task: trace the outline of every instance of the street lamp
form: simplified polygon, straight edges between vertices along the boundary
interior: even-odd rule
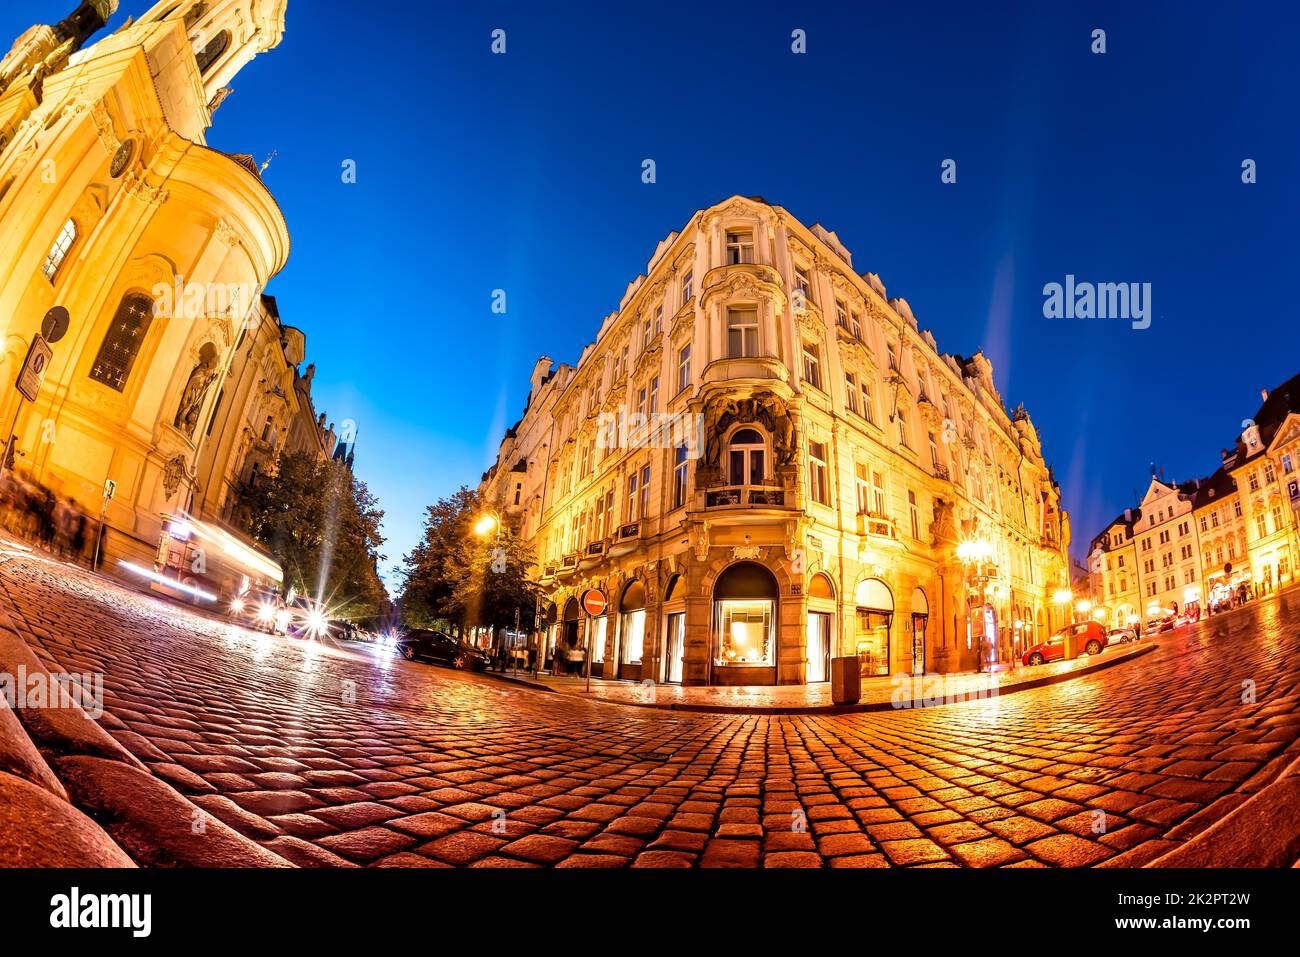
[[[967,599],[968,609],[967,622],[968,630],[971,626],[971,598],[969,594],[969,585],[972,580],[979,588],[980,606],[984,604],[984,585],[987,581],[987,570],[984,566],[990,561],[994,548],[984,539],[967,539],[958,544],[956,554],[963,567],[963,578],[968,590]],[[981,611],[980,636],[977,652],[977,672],[982,672],[985,652],[985,619]],[[977,570],[973,577],[970,573],[972,568]]]
[[[495,530],[497,541],[500,543],[502,523],[496,510],[489,508],[488,512],[481,516],[474,526],[474,532],[481,537],[486,537]]]

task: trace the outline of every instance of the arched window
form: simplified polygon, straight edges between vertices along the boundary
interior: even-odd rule
[[[65,222],[42,265],[41,270],[46,279],[53,282],[67,254],[77,237],[78,233],[75,221],[70,218]]]
[[[855,592],[857,620],[856,644],[863,675],[888,675],[890,666],[890,631],[894,609],[894,599],[887,585],[879,579],[871,578],[859,583]]]
[[[230,35],[229,31],[223,30],[209,41],[197,55],[197,62],[200,73],[206,75],[209,69],[225,51],[229,45]]]
[[[120,392],[124,391],[126,383],[152,321],[154,312],[153,299],[142,293],[130,293],[124,297],[102,342],[90,372],[91,378]]]
[[[766,474],[765,442],[759,432],[751,428],[742,428],[732,435],[729,447],[729,484],[738,486],[763,484]]]
[[[776,580],[767,568],[755,562],[740,562],[730,567],[720,575],[714,589],[715,625],[716,637],[714,663],[716,667],[774,667],[776,662],[776,615],[778,588]]]
[[[620,646],[618,676],[624,678],[641,679],[640,666],[644,655],[647,593],[643,582],[634,579],[624,590],[620,603],[621,620],[619,642]]]

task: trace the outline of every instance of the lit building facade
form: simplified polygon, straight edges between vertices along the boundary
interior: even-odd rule
[[[1089,591],[1092,604],[1092,617],[1112,628],[1128,628],[1135,618],[1141,618],[1143,611],[1137,549],[1133,533],[1135,523],[1141,518],[1138,510],[1130,509],[1111,522],[1103,532],[1092,541],[1089,556]]]
[[[689,684],[797,684],[829,680],[831,658],[858,657],[863,675],[956,671],[1013,659],[1069,614],[1051,603],[1051,594],[1068,585],[1069,524],[1035,429],[1025,410],[1005,411],[986,357],[942,354],[902,298],[889,299],[878,276],[858,274],[837,235],[757,198],[735,197],[693,215],[685,228],[666,237],[574,366],[539,361],[524,416],[508,431],[480,492],[536,550],[536,575],[546,596],[537,616],[545,649],[588,648],[593,675]],[[578,602],[593,587],[609,601],[606,614],[589,619]]]
[[[1235,484],[1240,501],[1249,569],[1249,587],[1254,591],[1266,593],[1295,582],[1300,560],[1300,381],[1298,374],[1270,392],[1263,391],[1261,405],[1247,423],[1235,446],[1225,457],[1224,468]]]
[[[1138,564],[1139,614],[1145,618],[1188,609],[1203,613],[1295,583],[1300,562],[1300,378],[1298,374],[1271,391],[1262,390],[1262,402],[1231,448],[1221,451],[1222,466],[1207,478],[1172,485],[1154,477],[1138,509],[1129,510],[1093,540],[1089,558],[1092,598],[1113,626],[1122,624],[1121,610],[1133,596],[1121,594],[1124,581],[1119,569],[1132,563],[1131,548]]]
[[[205,145],[205,134],[232,78],[254,57],[280,43],[287,0],[194,0],[162,2],[94,45],[84,45],[116,9],[116,0],[82,3],[64,23],[27,30],[0,65],[0,419],[15,423],[15,471],[98,515],[106,482],[113,481],[117,494],[107,505],[104,547],[108,568],[120,557],[147,565],[155,553],[166,516],[185,510],[218,517],[228,512],[231,493],[253,467],[265,468],[296,409],[292,367],[302,358],[302,334],[282,326],[263,288],[285,264],[291,246],[285,220],[251,157],[225,154]],[[72,322],[65,337],[53,345],[53,357],[35,403],[23,401],[12,386],[47,310],[65,306]]]

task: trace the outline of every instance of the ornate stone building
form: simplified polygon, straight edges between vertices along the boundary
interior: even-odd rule
[[[1271,391],[1262,390],[1262,402],[1252,418],[1243,420],[1243,430],[1232,447],[1221,451],[1222,466],[1207,478],[1172,485],[1154,477],[1138,509],[1129,510],[1092,541],[1090,557],[1091,584],[1098,617],[1117,627],[1128,622],[1135,596],[1123,587],[1133,578],[1121,575],[1121,562],[1138,565],[1136,613],[1145,619],[1175,611],[1207,611],[1244,595],[1258,595],[1295,582],[1300,561],[1300,378],[1298,374]]]
[[[1034,427],[1025,410],[1005,411],[986,357],[941,354],[904,299],[889,299],[878,276],[855,272],[850,254],[832,231],[806,227],[780,206],[738,196],[693,215],[685,228],[666,237],[574,366],[538,361],[525,414],[508,432],[480,491],[535,548],[546,600],[537,617],[546,647],[589,647],[593,674],[633,679],[703,684],[793,684],[828,680],[831,658],[858,656],[864,675],[974,669],[978,655],[1003,663],[1046,634],[1065,610],[1051,606],[1052,593],[1068,584],[1069,523]],[[608,598],[608,613],[588,621],[578,597],[596,587]]]
[[[28,29],[0,64],[0,416],[16,425],[15,469],[97,514],[106,480],[116,482],[116,496],[107,508],[106,556],[148,563],[157,549],[164,516],[184,509],[212,517],[227,514],[232,489],[271,461],[299,408],[295,366],[303,359],[303,334],[281,325],[274,302],[261,293],[289,256],[290,240],[284,217],[251,157],[218,152],[205,144],[205,133],[240,68],[281,41],[287,0],[176,0],[161,2],[92,45],[85,45],[117,8],[116,0],[84,2],[61,24]],[[37,400],[24,402],[12,387],[44,314],[56,304],[68,309],[71,327],[57,344]]]

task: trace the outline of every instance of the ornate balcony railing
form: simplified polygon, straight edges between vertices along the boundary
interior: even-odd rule
[[[741,506],[768,507],[785,507],[785,494],[784,489],[741,486],[728,486],[706,490],[706,508],[734,507]]]

